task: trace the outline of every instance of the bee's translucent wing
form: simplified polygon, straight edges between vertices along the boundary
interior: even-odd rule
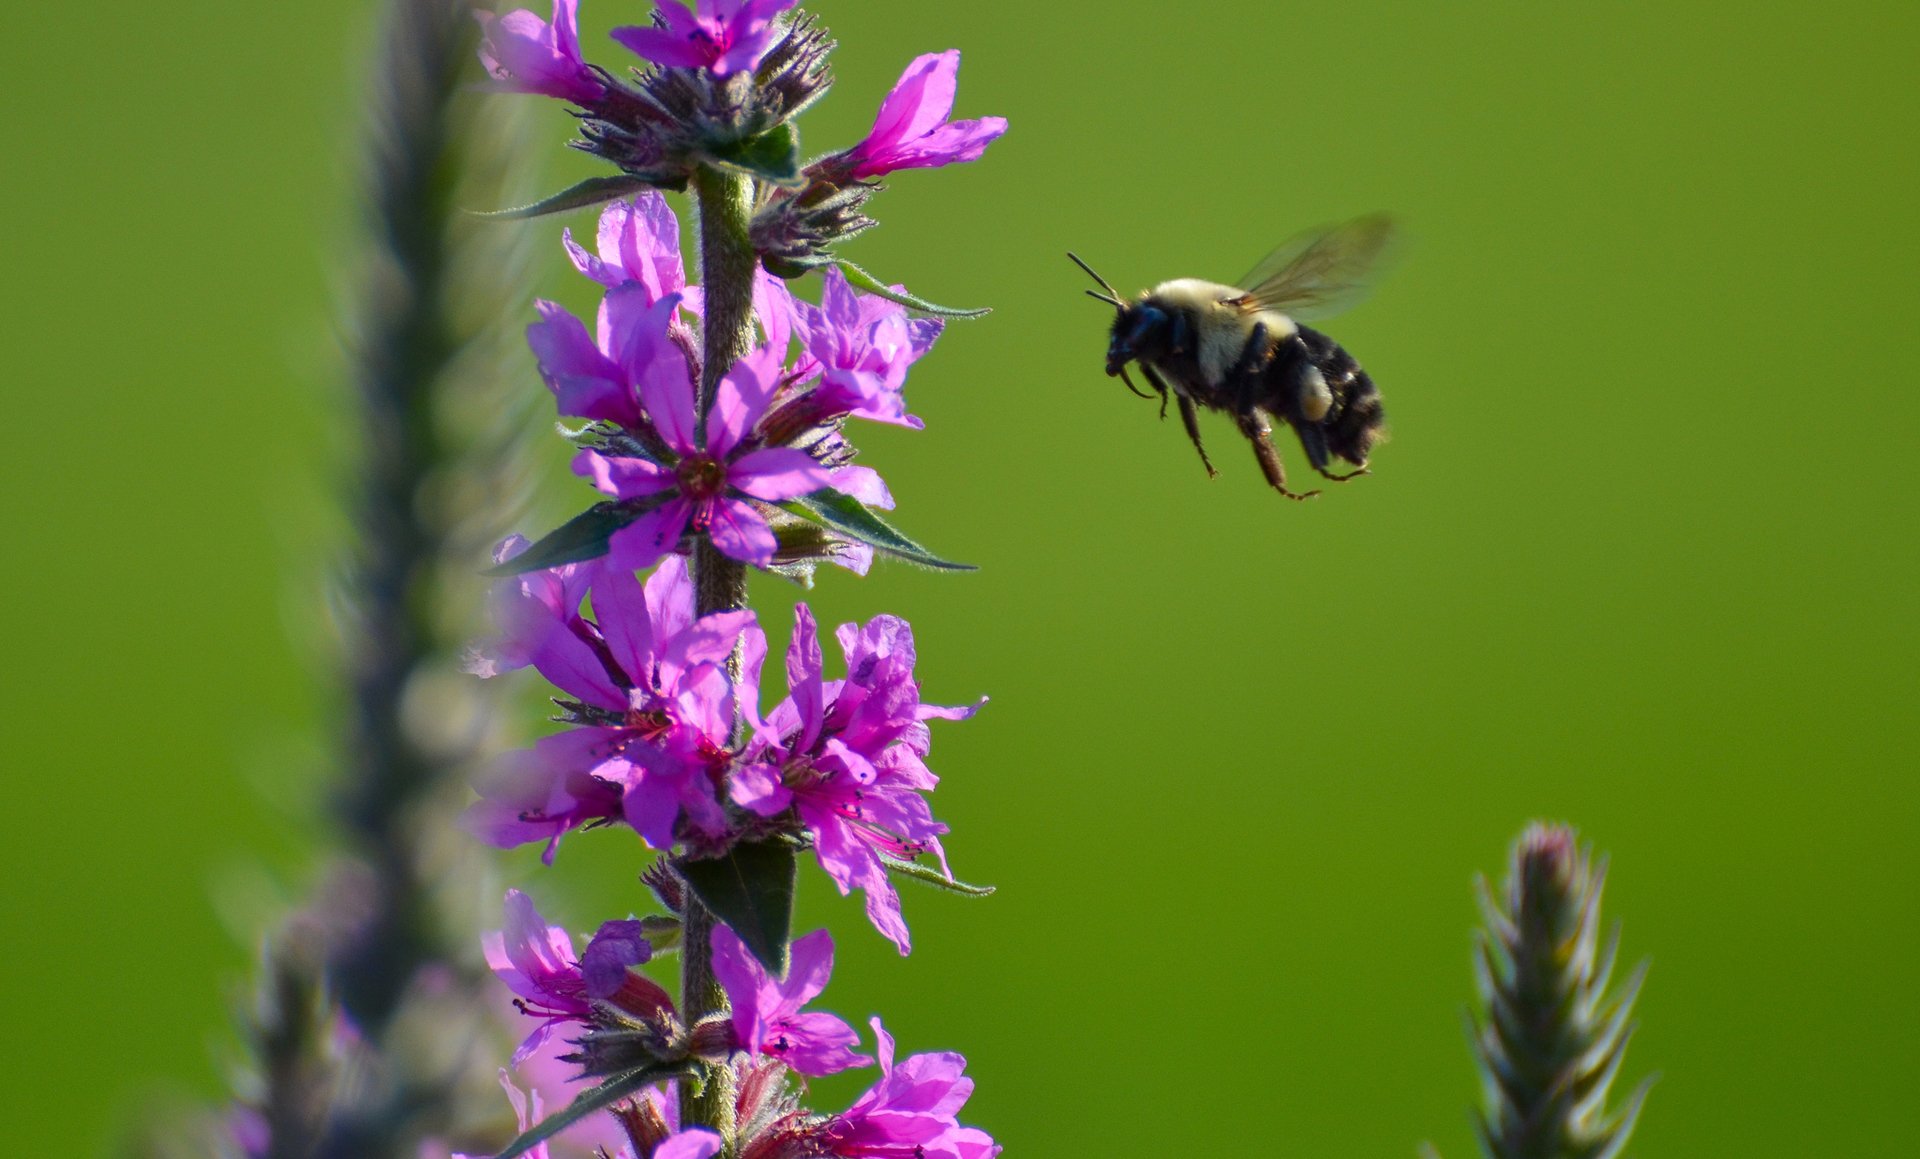
[[[1306,322],[1330,316],[1356,304],[1370,290],[1373,279],[1390,265],[1396,232],[1393,220],[1387,214],[1373,214],[1335,225],[1307,231],[1280,245],[1237,284],[1246,291],[1237,303],[1245,310],[1273,309]]]

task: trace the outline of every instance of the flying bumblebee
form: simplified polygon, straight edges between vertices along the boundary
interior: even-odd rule
[[[1384,412],[1376,385],[1348,352],[1326,335],[1300,323],[1333,315],[1364,296],[1370,274],[1380,269],[1395,232],[1391,218],[1378,214],[1301,234],[1278,247],[1235,287],[1190,278],[1166,281],[1129,302],[1076,254],[1067,255],[1104,289],[1087,293],[1116,307],[1106,365],[1107,376],[1119,376],[1136,395],[1151,398],[1127,377],[1127,363],[1135,362],[1166,410],[1169,393],[1177,402],[1183,423],[1209,475],[1217,474],[1201,441],[1197,407],[1228,413],[1252,444],[1266,480],[1284,497],[1302,501],[1320,493],[1289,491],[1280,458],[1271,438],[1271,419],[1283,421],[1295,431],[1313,468],[1329,481],[1342,482],[1366,473],[1370,450],[1384,434]],[[1342,475],[1328,470],[1335,456],[1356,468]]]

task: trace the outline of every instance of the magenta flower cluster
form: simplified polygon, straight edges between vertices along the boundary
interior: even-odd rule
[[[733,1010],[722,1035],[704,1043],[701,1049],[760,1082],[739,1084],[746,1098],[782,1068],[814,1077],[875,1065],[875,1057],[856,1052],[860,1034],[835,1014],[804,1009],[825,989],[833,969],[833,942],[825,930],[794,940],[786,977],[773,977],[730,931],[721,926],[712,933],[713,964]],[[768,1134],[778,1138],[784,1155],[961,1159],[990,1159],[1000,1150],[984,1132],[960,1125],[956,1116],[973,1091],[962,1056],[952,1053],[918,1054],[896,1064],[894,1040],[877,1017],[870,1020],[882,1075],[840,1115],[789,1110]],[[571,1024],[588,1044],[613,1009],[617,1017],[671,1023],[676,1013],[665,993],[635,968],[648,958],[628,956],[625,923],[606,923],[577,958],[571,936],[561,927],[547,925],[523,893],[508,893],[505,931],[487,937],[488,962],[525,1012],[541,1020],[513,1060],[518,1065],[556,1031]],[[595,950],[609,944],[622,947],[604,976],[595,978]],[[717,1139],[709,1132],[681,1132],[662,1108],[670,1139]],[[519,1092],[508,1082],[508,1091],[526,1116]],[[534,1117],[538,1119],[539,1095],[534,1093]]]
[[[509,1153],[546,1156],[549,1127],[572,1131],[605,1106],[621,1134],[590,1142],[603,1155],[640,1159],[993,1158],[999,1146],[956,1118],[973,1089],[959,1054],[897,1055],[877,1017],[870,1051],[848,1020],[813,1007],[833,972],[833,939],[823,930],[795,938],[725,892],[756,889],[770,857],[790,885],[797,853],[807,852],[844,896],[860,890],[869,922],[904,955],[912,947],[893,876],[905,873],[957,889],[930,801],[930,722],[966,720],[985,702],[953,707],[922,702],[912,630],[887,614],[834,631],[842,662],[828,665],[811,609],[797,605],[780,699],[761,687],[770,645],[743,592],[715,598],[704,582],[751,566],[809,582],[821,563],[865,574],[878,550],[948,568],[877,516],[895,505],[884,479],[856,460],[860,421],[922,429],[904,397],[908,376],[944,331],[920,300],[840,262],[831,248],[872,223],[859,212],[888,173],[976,160],[1007,128],[999,117],[953,121],[959,53],[930,53],[911,62],[859,143],[803,164],[788,121],[826,92],[831,40],[792,0],[657,0],[651,23],[615,28],[612,38],[644,64],[625,80],[587,62],[580,47],[577,0],[554,0],[549,13],[482,14],[481,60],[496,90],[548,95],[576,106],[584,148],[621,170],[551,204],[603,204],[592,240],[562,235],[567,258],[600,294],[589,318],[542,299],[526,336],[593,506],[539,543],[512,536],[496,548],[495,636],[473,647],[467,667],[484,678],[532,668],[551,686],[557,729],[492,764],[463,820],[470,833],[499,848],[536,845],[551,864],[565,835],[588,828],[621,828],[660,856],[644,877],[666,912],[604,922],[582,943],[544,919],[524,892],[508,893],[504,926],[483,945],[525,1028],[512,1062],[523,1074],[565,1065],[572,1089],[603,1092],[543,1120],[543,1108],[568,1091],[504,1081],[526,1135]],[[660,191],[735,180],[754,209],[730,227],[754,271],[690,284],[678,218]],[[879,1080],[838,1115],[804,1109],[790,1076],[823,1076],[877,1064]],[[675,952],[689,973],[679,1003],[647,973]],[[818,274],[817,303],[794,295],[785,280]],[[715,1090],[735,1100],[728,1115],[709,1111]]]
[[[872,924],[906,953],[911,943],[886,866],[928,854],[948,873],[940,838],[948,829],[933,817],[925,798],[939,780],[926,765],[932,719],[963,720],[979,707],[941,707],[920,702],[911,628],[891,615],[838,630],[848,677],[827,681],[813,617],[801,603],[786,660],[788,696],[762,717],[757,706],[766,642],[750,611],[719,613],[696,619],[686,564],[677,556],[666,559],[642,586],[624,566],[610,561],[569,565],[504,580],[496,588],[495,607],[503,634],[476,651],[468,667],[483,676],[531,665],[560,690],[569,728],[499,760],[466,817],[470,831],[501,848],[544,841],[549,862],[565,833],[589,825],[623,822],[654,848],[724,848],[740,839],[784,831],[805,835],[819,863],[844,894],[861,888]],[[730,680],[723,663],[738,642],[748,657],[740,681]],[[754,724],[744,744],[730,743],[736,710]],[[498,557],[510,560],[525,544],[516,538],[503,545]]]

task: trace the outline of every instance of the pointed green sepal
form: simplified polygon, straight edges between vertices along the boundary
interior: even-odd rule
[[[938,570],[957,571],[977,570],[975,566],[941,559],[897,530],[856,499],[829,487],[795,500],[774,504],[781,509],[903,560]]]
[[[975,885],[944,876],[932,867],[921,863],[892,857],[883,853],[879,855],[882,864],[890,872],[919,881],[946,891],[970,897],[986,897],[996,892],[996,887]]]
[[[527,205],[494,211],[479,211],[476,216],[500,219],[529,219],[597,205],[655,186],[660,183],[625,174],[618,176],[589,178],[544,199]]]
[[[516,1159],[590,1114],[600,1111],[650,1085],[679,1077],[691,1077],[694,1069],[681,1062],[673,1065],[642,1067],[620,1073],[581,1093],[564,1109],[548,1116],[525,1132],[496,1155],[494,1159]]]
[[[831,262],[840,268],[851,285],[913,310],[939,316],[961,318],[979,318],[991,312],[990,308],[960,309],[941,306],[887,285],[860,267],[843,259],[835,259]]]
[[[786,975],[797,867],[794,846],[781,842],[740,842],[721,858],[680,862],[677,866],[682,878],[713,915],[729,927],[762,964],[778,978]]]
[[[801,172],[798,134],[790,123],[783,123],[759,135],[709,149],[707,153],[708,159],[719,168],[745,174],[773,185],[794,188],[805,186],[805,179]]]
[[[489,576],[506,577],[601,557],[608,553],[611,536],[661,502],[650,499],[641,503],[628,502],[603,502],[576,516],[517,555],[482,573]]]

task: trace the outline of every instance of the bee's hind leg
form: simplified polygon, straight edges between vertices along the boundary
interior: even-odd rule
[[[1344,482],[1370,473],[1364,466],[1347,474],[1336,474],[1329,471],[1330,453],[1325,435],[1319,424],[1303,422],[1295,423],[1295,431],[1314,470],[1324,478],[1333,482]]]
[[[1284,497],[1298,501],[1313,498],[1320,494],[1319,490],[1295,492],[1288,489],[1283,466],[1271,436],[1271,427],[1261,415],[1254,413],[1240,416],[1238,420],[1242,432],[1252,444],[1258,461],[1269,484]]]

